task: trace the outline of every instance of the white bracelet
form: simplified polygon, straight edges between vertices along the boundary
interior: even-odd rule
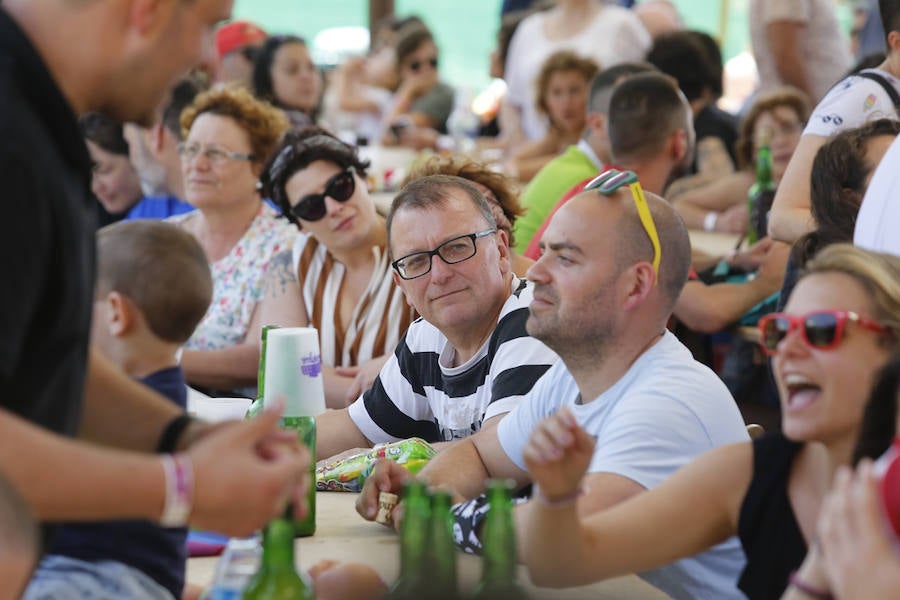
[[[191,459],[185,454],[164,454],[160,456],[165,476],[166,493],[164,510],[159,520],[160,525],[164,527],[183,527],[187,525],[192,508],[194,480]]]
[[[703,227],[705,231],[713,231],[715,227],[718,217],[718,213],[714,211],[711,211],[706,214],[704,218]]]

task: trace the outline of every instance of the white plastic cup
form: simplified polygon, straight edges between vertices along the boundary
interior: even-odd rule
[[[311,327],[275,328],[268,331],[265,371],[264,405],[269,406],[279,397],[284,398],[284,417],[294,417],[317,416],[325,411],[324,389],[322,376],[321,355],[317,330]]]

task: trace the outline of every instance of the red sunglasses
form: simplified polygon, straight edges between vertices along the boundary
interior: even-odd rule
[[[837,346],[842,340],[846,324],[849,321],[879,334],[890,334],[889,330],[877,322],[861,317],[856,312],[841,310],[826,310],[812,312],[801,316],[778,313],[772,313],[761,318],[758,323],[761,346],[767,355],[775,354],[779,343],[792,331],[799,329],[806,344],[814,348],[828,350]]]

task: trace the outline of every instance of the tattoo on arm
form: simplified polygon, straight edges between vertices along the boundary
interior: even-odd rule
[[[281,296],[286,294],[288,284],[297,284],[297,276],[292,267],[292,254],[291,250],[286,250],[276,255],[270,262],[267,277],[267,295],[274,297]]]

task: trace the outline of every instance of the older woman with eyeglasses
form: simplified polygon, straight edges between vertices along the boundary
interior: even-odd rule
[[[581,584],[629,572],[641,572],[702,551],[734,535],[739,535],[748,562],[736,586],[751,599],[778,598],[792,581],[802,591],[806,583],[792,578],[815,535],[815,524],[823,500],[837,467],[848,464],[861,426],[864,408],[876,374],[900,344],[900,258],[866,252],[845,243],[828,247],[808,265],[808,273],[794,289],[784,313],[770,314],[759,322],[763,350],[774,358],[772,364],[781,400],[783,433],[771,433],[755,440],[709,451],[655,488],[614,507],[580,519],[575,506],[579,483],[592,455],[594,442],[577,424],[571,412],[562,411],[542,422],[534,432],[524,457],[536,485],[537,501],[526,516],[521,530],[525,560],[535,583],[558,587]]]
[[[272,207],[261,199],[258,182],[266,160],[288,127],[288,121],[281,111],[255,98],[243,88],[227,87],[204,92],[182,114],[181,123],[186,139],[179,147],[186,200],[199,210],[169,219],[193,234],[201,244],[209,260],[214,282],[213,300],[207,313],[184,348],[181,365],[190,384],[215,392],[219,390],[237,390],[247,395],[254,395],[258,367],[259,337],[262,322],[258,305],[263,296],[265,274],[274,255],[293,244],[297,232]]]
[[[388,250],[385,220],[376,211],[365,184],[368,162],[360,160],[357,150],[319,128],[311,127],[301,132],[292,132],[284,137],[266,171],[266,188],[288,217],[302,231],[293,247],[280,253],[273,262],[262,310],[263,322],[285,326],[312,326],[318,329],[321,346],[326,403],[331,408],[343,408],[369,386],[415,316],[393,279]]]

